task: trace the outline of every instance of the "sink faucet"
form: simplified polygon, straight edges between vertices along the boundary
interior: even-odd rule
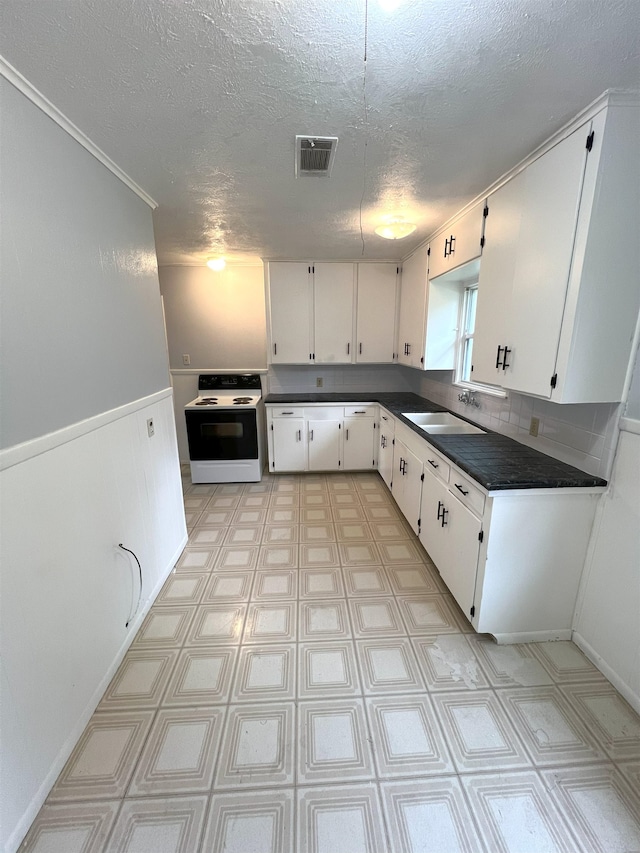
[[[466,405],[471,405],[479,408],[480,404],[475,395],[476,393],[474,390],[464,389],[458,396],[458,400]]]

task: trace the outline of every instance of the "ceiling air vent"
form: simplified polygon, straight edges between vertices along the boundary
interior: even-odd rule
[[[295,172],[296,176],[330,176],[338,141],[337,137],[303,136],[299,134],[296,138],[296,157]]]

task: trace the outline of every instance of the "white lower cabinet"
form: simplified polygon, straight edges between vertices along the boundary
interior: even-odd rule
[[[393,495],[399,507],[415,533],[418,533],[419,525],[422,484],[423,462],[401,439],[396,436],[394,448],[393,475],[393,485],[392,489]]]
[[[391,489],[393,477],[393,464],[395,421],[387,411],[381,411],[379,420],[378,451],[378,470],[386,485]]]
[[[308,470],[315,471],[337,470],[340,468],[341,456],[340,450],[341,420],[315,420],[307,420],[308,460]]]
[[[303,471],[307,470],[306,431],[306,420],[302,417],[274,417],[270,424],[269,439],[270,463],[269,467],[271,471]]]
[[[344,452],[344,470],[359,470],[374,469],[376,465],[376,440],[375,417],[352,417],[344,419]]]
[[[328,406],[324,404],[303,406],[281,406],[267,405],[267,421],[270,472],[313,471],[375,470],[377,462],[377,434],[378,406],[369,404],[357,406]]]
[[[438,568],[444,581],[465,614],[471,620],[471,608],[473,607],[482,522],[453,495],[437,476],[431,473],[427,464],[424,471],[419,539]]]
[[[464,614],[478,632],[492,634],[499,643],[570,639],[573,615],[592,524],[600,490],[567,488],[532,489],[487,491],[402,422],[396,420],[392,492],[399,508],[414,530]]]
[[[448,468],[448,481],[443,480],[441,468],[434,472],[432,453],[425,464],[419,538],[464,614],[478,632],[492,634],[498,642],[523,642],[570,638],[574,609],[598,496],[595,491],[584,489],[549,489],[507,490],[488,493],[453,465]]]

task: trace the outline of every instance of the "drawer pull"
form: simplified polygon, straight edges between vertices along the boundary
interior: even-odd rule
[[[279,414],[283,415],[292,415],[295,413],[292,411],[284,411]]]
[[[358,410],[353,412],[355,413],[353,414],[366,414],[366,411],[364,410]]]
[[[381,416],[383,420],[387,421],[388,419],[388,417],[383,415]]]
[[[437,469],[439,466],[440,465],[433,460],[428,460],[429,463],[432,467]]]
[[[469,492],[468,490],[464,490],[462,486],[460,484],[454,483],[455,487],[465,496],[469,494]]]

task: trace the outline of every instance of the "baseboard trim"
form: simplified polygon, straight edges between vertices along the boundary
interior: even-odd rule
[[[607,679],[624,698],[636,713],[640,714],[640,695],[636,694],[632,689],[602,657],[593,648],[578,632],[574,631],[572,638],[573,641],[593,664],[600,670]]]
[[[5,845],[4,853],[16,853],[23,840],[82,734],[135,637],[141,625],[165,582],[181,555],[188,541],[188,535],[185,535],[166,566],[157,584],[142,608],[132,622],[124,641],[88,703],[59,752],[37,793]]]
[[[571,629],[563,629],[554,631],[521,632],[515,633],[493,634],[492,635],[498,644],[511,644],[528,643],[547,642],[571,640]]]

